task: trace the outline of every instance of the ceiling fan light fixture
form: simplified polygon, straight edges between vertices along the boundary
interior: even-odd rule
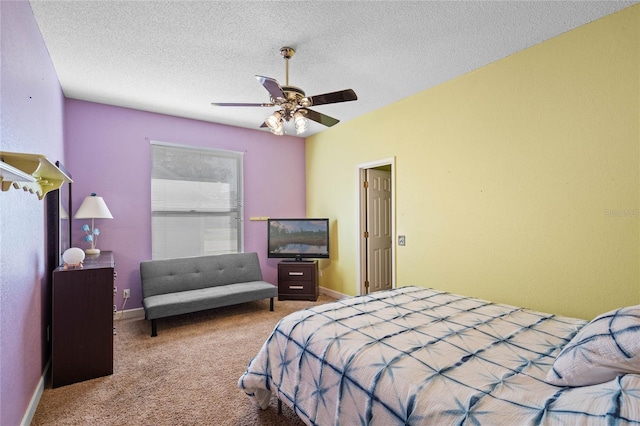
[[[279,128],[282,128],[282,112],[280,111],[276,111],[270,116],[265,120],[265,124],[270,128],[273,133]]]
[[[293,117],[294,117],[295,126],[297,134],[301,134],[308,130],[308,120],[306,117],[306,110],[301,109],[295,112]]]
[[[282,122],[280,122],[278,126],[275,128],[271,129],[271,131],[274,135],[278,135],[279,136],[284,134],[284,128],[282,124]]]

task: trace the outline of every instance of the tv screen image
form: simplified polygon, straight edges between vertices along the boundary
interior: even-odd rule
[[[288,258],[297,260],[321,258],[329,258],[329,219],[325,218],[276,218],[268,220],[268,258]]]

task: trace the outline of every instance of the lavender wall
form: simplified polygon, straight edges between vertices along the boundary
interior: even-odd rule
[[[5,192],[0,192],[0,425],[17,425],[22,421],[31,399],[37,389],[49,354],[46,338],[46,328],[50,314],[50,279],[46,262],[46,202],[27,192],[12,188]],[[54,161],[63,160],[63,97],[59,83],[30,7],[28,1],[0,2],[1,86],[1,123],[0,150],[7,151],[42,154]]]
[[[140,307],[139,261],[150,258],[150,140],[154,140],[240,151],[245,152],[245,251],[259,252],[265,280],[276,283],[276,261],[266,259],[266,222],[249,222],[249,216],[301,216],[305,214],[305,165],[304,140],[291,137],[275,137],[268,133],[84,102],[64,99],[60,86],[28,1],[11,1],[0,1],[0,31],[1,55],[0,150],[44,154],[52,161],[63,161],[73,176],[74,214],[85,195],[95,191],[104,197],[115,218],[96,223],[104,231],[99,240],[99,248],[114,251],[119,275],[117,283],[120,289],[130,288],[133,296],[127,308]],[[34,195],[12,188],[0,195],[0,425],[20,424],[25,417],[32,397],[37,395],[49,354],[46,329],[50,322],[50,265],[46,265],[46,203]],[[75,245],[85,247],[80,229],[84,221],[73,221]],[[115,300],[121,306],[121,290]]]
[[[141,292],[138,263],[151,258],[150,179],[150,140],[244,152],[245,228],[245,251],[258,251],[265,280],[275,284],[277,279],[277,261],[266,259],[266,221],[249,221],[250,216],[305,216],[305,148],[303,139],[284,136],[274,136],[267,132],[233,127],[76,100],[67,100],[65,112],[67,167],[73,178],[73,214],[77,210],[84,197],[94,192],[103,197],[114,217],[112,220],[96,220],[96,225],[101,231],[98,241],[98,249],[113,251],[116,263],[118,293],[115,300],[120,310],[122,306],[122,289],[131,288],[131,297],[125,309],[141,307]],[[74,246],[86,248],[81,229],[86,220],[73,220]]]

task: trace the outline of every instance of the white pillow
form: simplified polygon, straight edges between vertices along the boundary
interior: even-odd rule
[[[608,312],[597,317],[583,327],[561,351],[554,362],[552,369],[547,374],[546,381],[551,384],[563,386],[584,386],[602,383],[614,379],[620,374],[635,373],[640,374],[640,305],[618,309]]]

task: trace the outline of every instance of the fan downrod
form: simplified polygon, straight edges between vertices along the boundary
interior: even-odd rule
[[[285,59],[285,68],[286,86],[290,85],[289,84],[289,59],[295,54],[295,50],[293,48],[285,46],[280,49],[281,56]]]

